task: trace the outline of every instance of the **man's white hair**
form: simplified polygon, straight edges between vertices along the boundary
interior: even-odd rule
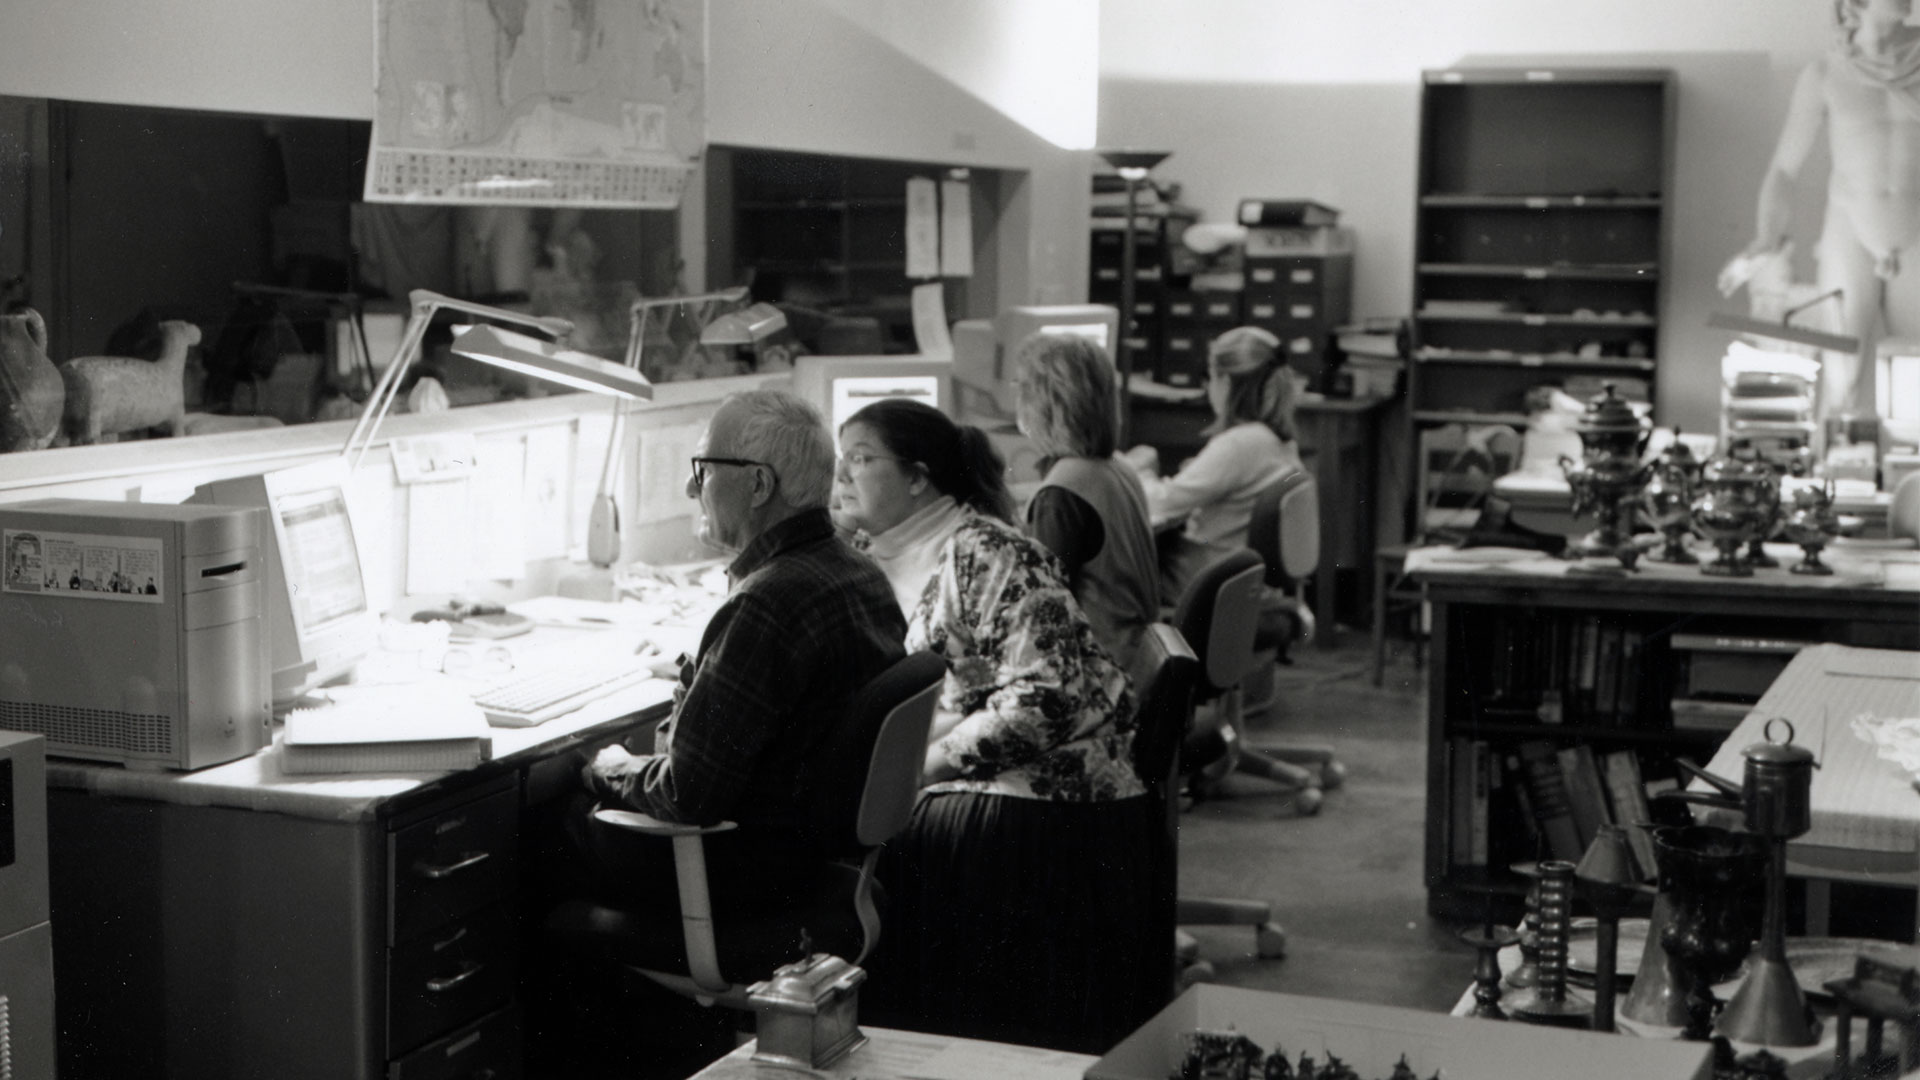
[[[726,400],[742,411],[742,420],[730,455],[762,462],[772,467],[780,480],[779,493],[785,504],[794,509],[826,508],[829,500],[835,467],[832,439],[822,415],[814,405],[791,394],[775,390],[756,390],[731,394]]]

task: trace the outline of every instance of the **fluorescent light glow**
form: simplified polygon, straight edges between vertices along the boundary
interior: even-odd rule
[[[491,325],[473,324],[455,328],[452,347],[453,352],[508,370],[578,389],[630,399],[652,400],[653,385],[636,370],[583,352],[572,350]]]

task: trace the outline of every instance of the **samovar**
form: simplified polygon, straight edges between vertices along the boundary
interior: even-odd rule
[[[1793,489],[1791,506],[1786,510],[1782,522],[1782,531],[1786,538],[1801,547],[1804,553],[1804,559],[1790,567],[1791,573],[1809,575],[1830,575],[1834,570],[1819,559],[1820,552],[1840,530],[1839,518],[1833,508],[1834,486],[1831,480],[1815,483],[1803,483]]]
[[[1572,512],[1576,516],[1591,512],[1596,518],[1596,529],[1568,545],[1569,557],[1615,557],[1628,569],[1634,568],[1640,550],[1632,542],[1633,509],[1649,471],[1640,459],[1651,430],[1626,401],[1616,395],[1612,383],[1605,383],[1601,394],[1592,398],[1574,428],[1582,443],[1582,459],[1578,463],[1563,455],[1559,462],[1572,493]]]
[[[1719,550],[1719,559],[1701,566],[1701,572],[1707,575],[1741,577],[1752,575],[1752,566],[1741,554],[1742,547],[1771,529],[1773,510],[1777,502],[1778,483],[1772,468],[1760,460],[1718,457],[1708,460],[1702,471],[1700,488],[1693,501],[1693,526]]]
[[[1701,473],[1701,463],[1681,439],[1676,428],[1673,443],[1650,465],[1641,496],[1641,507],[1648,520],[1664,539],[1662,548],[1649,556],[1653,561],[1689,565],[1697,563],[1698,559],[1683,541],[1692,534],[1692,506]]]

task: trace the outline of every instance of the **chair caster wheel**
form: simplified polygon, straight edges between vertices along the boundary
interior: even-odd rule
[[[1335,790],[1343,785],[1348,773],[1347,767],[1340,761],[1328,761],[1322,765],[1320,770],[1321,778],[1321,785],[1324,790]]]
[[[1321,807],[1324,797],[1322,789],[1315,787],[1308,787],[1300,790],[1295,797],[1294,802],[1297,812],[1302,816],[1316,816]]]
[[[1286,932],[1276,924],[1270,922],[1259,925],[1256,930],[1256,954],[1263,959],[1278,959],[1286,956],[1287,942]]]
[[[1182,990],[1199,983],[1212,983],[1217,977],[1217,971],[1211,963],[1206,961],[1201,961],[1182,967],[1177,979]]]

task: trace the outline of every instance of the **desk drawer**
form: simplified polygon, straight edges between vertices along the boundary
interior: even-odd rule
[[[521,1020],[518,1007],[508,1007],[487,1015],[478,1021],[421,1047],[391,1064],[387,1080],[517,1080],[522,1075],[523,1039]]]
[[[513,919],[506,904],[499,904],[459,919],[391,950],[388,967],[388,1056],[401,1054],[506,1002],[512,996],[518,960],[518,942]]]
[[[518,791],[511,788],[446,810],[427,819],[394,831],[389,837],[390,909],[387,944],[395,945],[445,921],[480,908],[508,894],[512,888],[517,841]]]

